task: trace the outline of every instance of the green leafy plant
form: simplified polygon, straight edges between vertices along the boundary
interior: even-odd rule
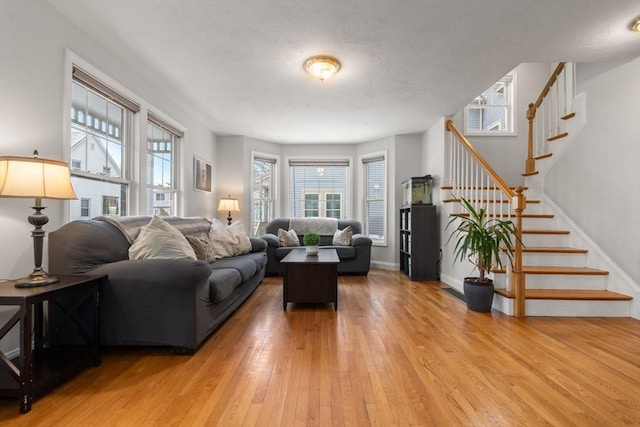
[[[453,224],[457,223],[448,240],[455,239],[456,243],[454,250],[454,260],[462,261],[466,258],[479,270],[479,283],[488,283],[487,273],[494,267],[502,267],[502,261],[499,255],[503,249],[510,263],[513,264],[513,240],[517,238],[515,226],[512,221],[495,218],[490,218],[485,208],[481,208],[478,212],[468,200],[462,198],[460,202],[468,213],[460,213],[450,214],[450,219],[447,228]]]
[[[316,246],[320,244],[320,237],[318,233],[313,232],[309,232],[304,235],[303,240],[303,244],[306,246]]]

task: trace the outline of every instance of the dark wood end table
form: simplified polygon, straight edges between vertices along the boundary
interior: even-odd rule
[[[321,248],[316,256],[308,256],[304,248],[295,248],[280,261],[283,265],[283,308],[286,312],[288,302],[299,303],[332,303],[336,311],[338,307],[337,276],[337,268],[340,261],[335,249]]]
[[[0,397],[19,397],[20,413],[25,413],[30,411],[34,395],[42,394],[83,367],[100,365],[99,287],[108,276],[78,276],[58,276],[59,282],[43,286],[28,288],[16,288],[11,280],[0,282],[0,306],[17,306],[17,312],[0,327],[0,338],[4,337],[19,321],[20,324],[20,355],[12,359],[0,352]],[[53,344],[51,339],[63,330],[69,332],[71,327],[85,345],[62,346]],[[95,311],[89,325],[77,318],[76,311],[89,299]],[[55,325],[50,315],[45,326],[44,309],[45,301],[49,310],[56,309],[60,314]]]

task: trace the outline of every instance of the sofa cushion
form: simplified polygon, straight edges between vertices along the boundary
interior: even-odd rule
[[[224,300],[232,294],[234,290],[241,282],[241,275],[236,269],[221,268],[212,270],[211,274],[209,277],[209,298],[211,302],[218,302]]]
[[[196,259],[196,255],[193,249],[183,234],[174,227],[168,224],[158,216],[154,216],[147,226],[142,228],[134,242],[129,249],[129,259],[172,259],[189,258]]]
[[[218,259],[213,263],[211,265],[213,269],[235,269],[240,273],[242,281],[245,281],[252,277],[257,271],[257,266],[255,262],[250,258],[245,255],[241,255],[237,256]]]
[[[332,245],[337,246],[347,246],[351,245],[351,240],[353,233],[351,226],[347,226],[347,227],[341,230],[336,230],[333,236]]]
[[[256,253],[250,253],[242,256],[252,259],[256,264],[257,271],[265,267],[267,262],[267,257],[266,252],[260,252]]]
[[[278,236],[281,246],[288,247],[300,246],[300,241],[294,229],[288,230],[278,229]]]

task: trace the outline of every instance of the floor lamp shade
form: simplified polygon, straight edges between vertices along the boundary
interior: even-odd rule
[[[41,268],[44,236],[45,232],[42,228],[48,221],[48,217],[41,212],[44,208],[41,203],[42,199],[77,199],[71,183],[70,171],[67,163],[59,161],[46,159],[40,159],[36,150],[33,157],[22,157],[0,156],[0,197],[25,198],[35,198],[34,213],[28,217],[28,222],[36,227],[32,232],[34,252],[35,269],[29,276],[16,281],[16,287],[28,287],[39,286],[57,282],[59,280],[50,276]]]

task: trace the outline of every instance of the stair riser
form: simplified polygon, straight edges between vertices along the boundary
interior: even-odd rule
[[[602,301],[580,300],[526,300],[526,310],[527,316],[543,316],[566,317],[629,317],[631,314],[631,305],[629,301]]]
[[[523,265],[555,266],[578,267],[586,267],[586,254],[574,254],[552,253],[523,253]]]
[[[570,246],[568,243],[568,235],[558,234],[554,235],[546,234],[524,234],[522,239],[525,247],[565,247]]]
[[[535,275],[531,274],[525,276],[526,289],[557,289],[580,290],[607,290],[607,276],[581,275]],[[495,274],[494,279],[495,288],[506,288],[506,274]]]
[[[631,303],[627,301],[571,300],[527,300],[525,304],[526,316],[533,316],[572,317],[629,317],[631,314]],[[496,294],[494,297],[493,308],[506,314],[513,315],[514,311],[513,306],[514,300]]]

